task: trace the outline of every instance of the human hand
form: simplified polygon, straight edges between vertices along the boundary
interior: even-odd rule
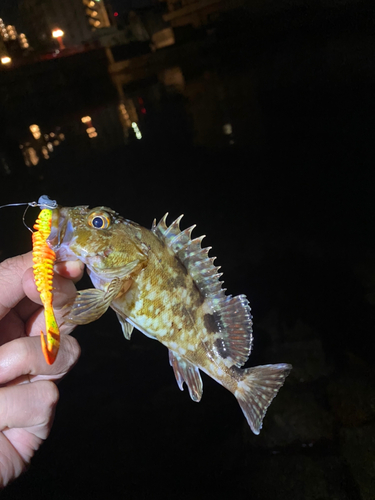
[[[32,266],[32,252],[5,261],[0,264],[0,487],[4,487],[7,483],[21,474],[33,455],[50,432],[59,395],[54,381],[61,379],[76,363],[80,354],[80,349],[77,341],[68,335],[73,330],[74,325],[62,325],[60,329],[61,335],[60,349],[54,365],[47,365],[41,349],[40,332],[45,331],[44,312],[34,281]],[[55,266],[53,304],[57,322],[61,324],[61,307],[77,293],[73,282],[81,278],[83,271],[83,264],[76,261],[60,263]]]

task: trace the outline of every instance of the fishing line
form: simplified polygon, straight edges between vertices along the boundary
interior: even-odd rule
[[[38,200],[38,202],[32,201],[33,202],[13,203],[7,204],[0,206],[0,209],[8,207],[22,206],[26,205],[26,208],[23,214],[22,220],[25,227],[32,233],[34,232],[27,224],[25,220],[26,213],[29,207],[39,207],[42,209],[49,209],[53,210],[53,209],[57,208],[58,204],[55,200],[51,200],[47,195],[42,195]]]

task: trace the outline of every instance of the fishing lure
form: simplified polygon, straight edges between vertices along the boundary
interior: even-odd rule
[[[49,246],[46,241],[51,231],[52,210],[58,207],[56,200],[51,200],[47,195],[42,195],[37,202],[17,203],[8,204],[0,206],[0,209],[8,207],[27,205],[23,217],[23,224],[32,232],[33,252],[33,267],[35,283],[43,304],[45,317],[47,342],[44,337],[43,331],[41,331],[41,341],[43,353],[48,364],[52,365],[56,358],[59,349],[60,341],[60,334],[52,306],[53,296],[52,292],[53,288],[53,269],[56,257],[54,252]],[[35,232],[25,223],[25,216],[29,207],[39,207],[42,209],[34,225]]]
[[[51,230],[52,210],[48,208],[43,208],[40,213],[33,227],[36,231],[32,233],[33,253],[33,267],[35,283],[41,299],[44,308],[47,342],[45,338],[43,331],[41,331],[41,343],[43,353],[48,364],[53,364],[56,358],[59,349],[60,341],[60,332],[55,318],[52,304],[53,296],[52,292],[53,288],[53,269],[56,257],[54,252],[46,242]]]

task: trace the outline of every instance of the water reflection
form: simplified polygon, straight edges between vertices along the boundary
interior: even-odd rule
[[[19,88],[14,95],[12,87],[7,86],[8,97],[0,103],[4,118],[1,128],[5,128],[0,140],[0,158],[6,158],[6,166],[1,168],[2,177],[11,177],[13,172],[17,173],[18,180],[28,178],[54,184],[71,175],[84,178],[87,169],[114,154],[128,163],[131,158],[132,172],[143,168],[140,157],[132,157],[134,148],[143,148],[143,163],[150,166],[158,153],[162,159],[170,155],[170,161],[176,161],[179,154],[190,154],[196,148],[215,150],[258,141],[261,134],[261,116],[257,111],[256,94],[253,90],[252,73],[246,72],[239,76],[222,70],[219,64],[211,64],[209,68],[203,66],[194,59],[178,64],[173,61],[152,66],[145,65],[144,56],[129,59],[120,72],[109,71],[111,65],[110,60],[96,79],[72,80],[64,84],[64,72],[56,73],[54,80],[49,75],[42,92],[37,89],[36,83],[20,79],[17,84],[28,90],[22,102],[17,99]],[[14,142],[18,146],[23,162],[23,169],[14,149]],[[245,130],[255,132],[249,135],[240,131],[245,120]],[[67,64],[63,57],[57,64]],[[117,161],[111,163],[111,170],[115,168]],[[83,72],[89,72],[92,68],[84,67]]]
[[[55,148],[61,144],[65,140],[65,136],[60,127],[56,127],[55,130],[48,133],[44,133],[43,134],[38,124],[33,124],[28,127],[32,137],[28,137],[25,141],[20,143],[19,147],[22,153],[25,165],[29,167],[37,166],[41,160],[49,160]],[[40,178],[43,178],[42,173],[39,173]]]

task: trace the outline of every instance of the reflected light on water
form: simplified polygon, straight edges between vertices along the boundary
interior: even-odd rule
[[[132,125],[132,127],[135,133],[137,139],[141,139],[142,137],[142,135],[138,127],[137,123],[133,122]]]
[[[232,134],[232,125],[229,123],[228,123],[223,126],[223,132],[225,135],[229,135]]]
[[[44,145],[41,149],[44,159],[49,159],[48,148],[45,146]]]
[[[122,119],[124,120],[125,124],[127,127],[131,127],[132,125],[132,123],[130,119],[129,114],[123,102],[122,101],[119,105],[119,109],[121,114]]]
[[[92,124],[92,120],[90,116],[85,116],[81,118],[81,122],[85,124],[86,124],[86,131],[90,139],[93,138],[97,137],[98,133],[97,135],[96,129]]]
[[[36,151],[33,147],[29,146],[28,147],[22,148],[22,151],[24,159],[25,165],[29,167],[34,166],[36,166],[39,162],[39,156],[38,156]]]
[[[38,125],[34,124],[32,126],[31,124],[29,128],[33,136],[36,140],[40,139],[41,135],[40,129]]]
[[[38,165],[41,159],[49,160],[51,158],[50,154],[54,152],[54,146],[58,146],[65,138],[65,134],[58,132],[60,131],[60,127],[55,128],[56,132],[42,133],[39,126],[36,124],[31,124],[29,129],[33,137],[33,139],[23,143],[19,146],[23,156],[25,165],[29,167]]]

